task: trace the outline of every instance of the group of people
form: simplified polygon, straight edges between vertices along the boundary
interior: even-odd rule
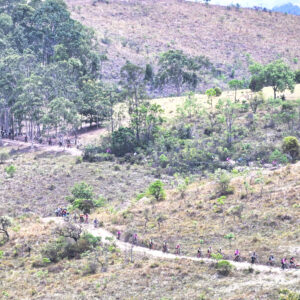
[[[297,265],[295,257],[291,257],[289,261],[288,262],[287,258],[281,258],[281,265],[282,269],[292,268],[296,268],[300,266],[298,265]],[[251,264],[259,263],[258,262],[258,256],[256,252],[252,252],[250,255],[250,260]],[[241,261],[241,256],[240,251],[241,250],[237,249],[234,252],[234,261]],[[271,266],[275,266],[275,259],[274,255],[270,255],[268,260],[268,264]],[[180,244],[176,244],[175,249],[175,254],[180,256],[181,252],[181,248]],[[162,247],[162,251],[165,253],[169,252],[167,243],[168,242],[164,241]],[[207,250],[207,258],[212,258],[213,251],[211,246]],[[199,258],[203,257],[203,255],[201,247],[197,248],[197,252],[196,256]],[[132,243],[136,245],[137,243],[137,234],[135,233],[133,234],[132,235]],[[148,246],[151,251],[154,247],[154,244],[152,239],[150,239],[148,245]],[[221,249],[217,250],[217,254],[221,255],[224,259],[225,256]],[[117,237],[118,241],[121,237],[121,233],[119,229],[117,232]]]
[[[67,209],[66,208],[58,207],[55,211],[56,216],[59,217],[68,217],[69,215],[69,213]]]
[[[298,268],[295,257],[291,257],[289,261],[286,257],[281,259],[281,265],[282,269],[293,268]],[[81,215],[74,214],[73,219],[75,223],[79,220],[80,224],[81,223],[89,224],[89,216],[86,212],[86,214],[79,214]],[[55,211],[56,217],[69,217],[69,212],[64,208],[59,207]],[[250,256],[250,262],[253,264],[258,263],[258,256],[256,252],[252,252]],[[234,261],[240,261],[241,257],[240,250],[236,249],[234,252]],[[268,259],[268,263],[271,267],[275,265],[275,259],[274,255],[270,255]],[[131,237],[132,244],[137,245],[138,243],[138,237],[135,232]],[[165,254],[169,252],[167,243],[168,242],[164,241],[162,246],[162,250]],[[175,254],[180,256],[181,252],[181,248],[180,244],[176,244],[175,249]],[[213,251],[211,246],[207,250],[207,258],[213,258]],[[200,246],[197,250],[196,256],[199,258],[203,257],[202,250]],[[148,245],[150,250],[154,249],[154,244],[152,239],[150,239]],[[97,228],[99,227],[99,221],[96,217],[93,221],[94,227]],[[117,229],[116,235],[118,240],[122,239],[121,238],[121,231]],[[216,254],[221,255],[223,259],[225,256],[220,247]]]

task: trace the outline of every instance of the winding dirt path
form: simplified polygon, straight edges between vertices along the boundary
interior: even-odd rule
[[[96,228],[91,224],[84,224],[83,227],[86,231],[96,236],[100,237],[104,243],[106,239],[113,239],[117,247],[123,252],[128,251],[133,251],[133,253],[138,253],[146,256],[150,256],[162,259],[181,260],[202,261],[208,264],[216,262],[216,260],[207,258],[200,258],[188,256],[171,254],[172,253],[164,253],[158,250],[151,250],[147,248],[139,246],[134,246],[130,243],[127,243],[116,239],[116,237],[111,233],[103,228]],[[254,265],[247,262],[241,262],[229,261],[237,270],[246,270],[250,268],[254,270],[262,273],[285,274],[290,274],[296,276],[298,281],[300,277],[300,270],[290,269],[282,271],[282,269],[278,267],[271,267],[263,265],[255,264]],[[40,220],[46,223],[53,222],[57,224],[62,224],[65,222],[62,218],[54,217],[48,217]]]

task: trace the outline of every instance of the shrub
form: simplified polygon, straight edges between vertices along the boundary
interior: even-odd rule
[[[67,200],[72,204],[73,208],[77,208],[81,210],[85,213],[90,213],[91,210],[95,207],[101,207],[105,205],[105,199],[101,197],[97,200],[94,199],[93,187],[84,182],[82,182],[80,183],[75,184],[71,191],[72,196],[67,196]]]
[[[282,146],[283,152],[290,155],[293,161],[299,156],[300,148],[299,143],[297,138],[292,136],[288,136],[283,139],[283,143]]]
[[[74,200],[77,199],[84,199],[89,200],[93,199],[94,195],[93,193],[93,189],[91,186],[84,182],[79,183],[75,184],[71,191]]]
[[[134,133],[132,129],[124,127],[120,127],[118,130],[113,132],[112,137],[112,151],[115,155],[119,156],[123,156],[127,153],[133,152],[136,146],[136,141]]]
[[[218,169],[215,174],[217,180],[219,185],[220,193],[223,195],[232,193],[232,189],[229,185],[231,180],[231,174],[228,172],[224,170]]]
[[[221,96],[222,92],[222,91],[219,87],[215,87],[214,89],[216,93],[216,97],[217,97]]]
[[[269,162],[271,162],[271,163],[275,161],[280,162],[280,163],[284,164],[288,163],[288,159],[286,155],[281,152],[280,150],[276,149],[275,149],[271,154],[269,158]]]
[[[102,152],[102,151],[101,147],[92,145],[88,145],[84,148],[83,153],[83,160],[90,162],[92,162],[96,161],[95,159],[96,155]]]
[[[164,168],[167,166],[169,160],[168,160],[167,156],[166,156],[163,154],[161,154],[159,158],[160,164],[161,167]]]
[[[71,259],[72,258],[78,257],[84,252],[93,250],[98,244],[100,239],[99,237],[95,237],[89,233],[85,233],[76,241],[69,237],[61,236],[55,240],[46,245],[46,246],[42,251],[42,255],[47,258],[52,262],[57,262],[61,259],[67,258]]]
[[[218,274],[225,276],[228,276],[230,273],[233,267],[229,262],[225,260],[221,260],[216,263],[216,268],[218,272]]]
[[[10,178],[12,178],[14,175],[16,171],[16,167],[14,165],[10,165],[6,167],[5,170],[5,171]]]
[[[279,300],[299,300],[300,298],[300,294],[296,292],[291,291],[287,289],[281,289],[279,293],[280,293],[280,295]]]
[[[164,184],[159,180],[157,180],[151,184],[150,185],[148,189],[148,193],[154,197],[157,201],[162,200],[164,200],[166,198],[166,194],[164,188],[163,189]]]
[[[2,152],[4,151],[0,152],[0,163],[3,164],[5,160],[6,161],[9,157],[9,154],[6,152]]]

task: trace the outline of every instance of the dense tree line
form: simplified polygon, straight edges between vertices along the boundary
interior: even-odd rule
[[[92,30],[88,29],[75,20],[71,19],[65,3],[60,0],[33,0],[29,1],[19,0],[0,0],[0,123],[2,134],[8,134],[12,135],[19,134],[24,128],[30,137],[51,131],[63,131],[69,127],[76,129],[83,118],[92,121],[101,121],[105,114],[100,104],[90,103],[96,100],[95,94],[103,87],[99,81],[101,61],[104,57],[100,55],[95,36]]]

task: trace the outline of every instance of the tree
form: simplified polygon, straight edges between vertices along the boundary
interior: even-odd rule
[[[136,146],[136,141],[134,133],[132,129],[124,127],[120,127],[120,128],[112,133],[112,151],[115,155],[119,156],[123,156],[127,153],[133,152]]]
[[[162,200],[164,200],[166,198],[166,194],[164,188],[163,189],[164,185],[159,179],[151,184],[150,185],[148,190],[149,194],[153,196],[157,201]]]
[[[257,63],[250,66],[249,70],[253,76],[251,80],[252,86],[250,82],[250,88],[256,92],[258,88],[263,87],[272,86],[274,94],[274,99],[275,99],[278,91],[282,92],[288,89],[292,92],[294,91],[295,81],[295,73],[291,70],[289,66],[285,64],[282,60],[276,60],[264,66]],[[255,84],[252,83],[255,82]]]
[[[137,143],[140,143],[140,137],[142,121],[141,111],[140,109],[141,105],[145,103],[146,94],[145,89],[145,83],[144,79],[145,77],[145,73],[144,69],[127,61],[125,65],[121,69],[121,83],[124,89],[124,96],[128,103],[128,107],[129,113],[133,127],[135,132]]]
[[[213,88],[206,90],[205,95],[206,93],[208,100],[207,99],[208,104],[210,104],[212,110],[213,101],[212,100],[214,96],[215,98],[216,94],[216,90]]]
[[[244,85],[244,81],[235,79],[232,80],[228,83],[230,88],[231,89],[235,91],[235,95],[234,100],[236,103],[237,99],[237,90],[242,88]]]
[[[181,94],[182,89],[185,84],[195,89],[201,79],[201,75],[198,73],[202,69],[207,69],[211,67],[211,64],[207,58],[202,56],[193,58],[186,55],[180,50],[170,50],[166,52],[161,54],[158,61],[159,69],[157,75],[157,82],[160,87],[164,86],[167,84],[172,84],[176,87],[177,97]]]
[[[91,186],[84,182],[79,183],[75,184],[71,191],[72,196],[68,196],[67,199],[73,206],[75,208],[77,208],[81,210],[85,213],[90,213],[91,210],[95,207],[95,203],[93,190],[92,186]]]
[[[300,152],[300,147],[299,142],[297,138],[292,136],[288,136],[283,139],[282,149],[284,153],[286,153],[290,155],[293,161],[299,156]]]
[[[12,223],[9,217],[5,216],[1,216],[0,219],[0,233],[3,233],[5,236],[7,241],[8,239],[9,241],[10,235],[9,237],[8,229],[12,224]]]

